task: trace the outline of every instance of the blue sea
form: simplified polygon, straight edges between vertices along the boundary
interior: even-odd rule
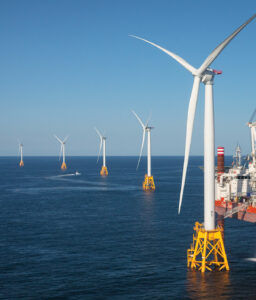
[[[141,189],[146,167],[146,157],[142,158],[140,169],[136,171],[137,157],[108,157],[107,161],[109,176],[103,179],[99,174],[101,165],[96,163],[96,157],[67,157],[68,170],[64,173],[60,171],[60,163],[57,157],[24,157],[25,168],[18,168],[18,157],[0,157],[0,295],[1,299],[256,299],[256,263],[252,260],[256,255],[255,224],[229,219],[225,220],[225,244],[231,271],[225,272],[202,273],[186,270],[186,252],[192,242],[193,226],[195,221],[203,222],[203,173],[199,168],[203,163],[203,157],[191,157],[181,215],[177,214],[183,157],[152,157],[152,167],[156,188],[155,193],[146,193]],[[82,175],[76,177],[71,174],[78,170]],[[231,163],[231,158],[227,158],[227,163]]]

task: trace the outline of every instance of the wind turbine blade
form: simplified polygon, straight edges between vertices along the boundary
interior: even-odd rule
[[[59,138],[55,135],[54,136],[62,145],[63,142],[59,139],[61,138]]]
[[[229,36],[220,44],[218,45],[206,59],[198,70],[198,75],[203,73],[207,68],[217,57],[230,42],[241,30],[253,20],[256,16],[256,14],[255,14],[244,23],[236,30]]]
[[[69,136],[68,134],[63,141],[64,144],[67,140],[68,140]]]
[[[182,181],[180,194],[179,203],[178,213],[180,213],[182,202],[185,183],[189,156],[192,137],[193,127],[195,114],[197,103],[199,89],[200,81],[200,77],[195,76],[191,94],[188,111],[187,120],[186,138],[185,147],[185,151],[183,168]]]
[[[145,135],[146,131],[144,127],[143,130],[142,142],[141,146],[140,153],[138,161],[136,170],[138,170],[138,169],[140,162],[141,158],[144,145],[145,137]]]
[[[101,139],[103,138],[101,137],[103,137],[99,131],[95,126],[94,128],[95,130]]]
[[[256,109],[255,109],[249,121],[249,123],[253,123],[252,122],[256,114]]]
[[[178,62],[185,68],[193,74],[195,74],[197,70],[186,61],[182,58],[174,53],[169,51],[158,45],[154,43],[140,37],[134,35],[130,35],[130,36],[143,41],[150,44],[155,47],[166,53],[166,54],[170,56]]]
[[[99,147],[99,151],[98,155],[97,162],[98,163],[101,151],[103,142],[103,140],[101,136],[100,146]]]
[[[63,147],[63,144],[61,144],[59,156],[59,162],[61,159],[62,151]]]
[[[20,148],[21,144],[19,139],[17,139],[19,147],[18,154],[20,153]]]
[[[146,123],[146,127],[147,127],[149,122],[151,119],[152,115],[152,111],[150,111],[149,116]]]
[[[141,125],[144,130],[145,126],[141,120],[135,112],[135,111],[132,110],[132,112],[135,116]]]

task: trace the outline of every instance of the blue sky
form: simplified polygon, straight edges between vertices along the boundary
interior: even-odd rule
[[[256,1],[191,1],[187,0],[157,1],[142,0],[138,1],[78,1],[53,0],[9,1],[0,2],[1,70],[0,74],[1,96],[0,123],[0,155],[16,155],[18,150],[17,137],[24,142],[24,155],[59,155],[59,146],[52,134],[63,136],[70,135],[67,145],[67,155],[97,155],[99,139],[92,127],[96,126],[107,135],[107,152],[111,155],[135,155],[139,153],[142,131],[139,124],[129,110],[134,109],[144,121],[152,111],[151,125],[155,127],[152,133],[152,155],[183,155],[184,149],[187,110],[193,79],[191,74],[164,53],[127,35],[134,34],[149,39],[178,54],[197,68],[213,49],[241,24],[256,12]],[[215,99],[216,145],[224,145],[228,154],[232,154],[236,144],[240,143],[244,154],[250,150],[249,131],[246,124],[256,106],[255,78],[256,62],[256,20],[253,20],[228,46],[211,66],[224,72],[215,79],[214,92]],[[191,155],[201,155],[203,151],[203,138],[204,87],[201,86],[191,151]]]

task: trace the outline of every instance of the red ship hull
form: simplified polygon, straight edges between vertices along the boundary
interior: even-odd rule
[[[247,207],[242,207],[238,212],[233,214],[229,216],[231,218],[245,221],[249,222],[256,223],[256,207],[249,206]],[[230,212],[235,208],[243,205],[243,203],[239,203],[231,201],[216,200],[215,203],[215,212],[220,215],[224,215]]]

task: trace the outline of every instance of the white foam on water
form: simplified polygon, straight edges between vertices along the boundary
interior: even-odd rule
[[[246,258],[245,260],[253,262],[256,262],[256,257],[252,257],[254,258]]]
[[[68,174],[58,175],[47,177],[50,178],[55,178],[64,177],[75,176],[79,176],[82,174],[78,173],[70,173]]]
[[[98,182],[85,180],[79,179],[73,179],[62,177],[66,175],[59,175],[55,176],[51,176],[47,177],[44,178],[50,180],[63,181],[73,183],[87,184],[95,186],[110,187],[123,187],[123,185],[114,183],[107,182]]]
[[[104,186],[106,187],[92,186],[87,187],[83,186],[75,186],[77,187],[72,186],[58,187],[60,186],[50,187],[39,187],[19,188],[11,189],[10,191],[14,193],[33,194],[37,194],[41,193],[50,192],[56,193],[66,191],[91,191],[95,192],[106,191],[120,191],[137,190],[138,188],[139,187],[131,186],[121,186],[121,185],[118,187],[110,187]]]
[[[46,177],[45,179],[60,181],[70,182],[71,183],[75,183],[88,184],[98,186],[106,186],[106,184],[104,183],[99,182],[89,181],[78,179],[63,178],[63,175],[57,175],[59,176],[54,176]]]

